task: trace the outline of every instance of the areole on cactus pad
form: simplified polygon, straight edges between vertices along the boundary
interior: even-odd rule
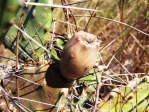
[[[75,79],[83,76],[88,73],[91,68],[92,68],[96,61],[98,56],[99,44],[99,42],[96,36],[92,34],[83,31],[79,31],[68,41],[64,48],[62,52],[60,63],[60,67],[62,75],[67,79]]]

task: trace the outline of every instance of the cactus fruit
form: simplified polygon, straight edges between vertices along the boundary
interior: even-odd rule
[[[96,36],[93,35],[89,33],[87,33],[83,31],[80,31],[74,35],[67,43],[64,48],[64,50],[62,52],[60,63],[60,67],[62,75],[67,79],[73,79],[81,77],[89,72],[90,69],[92,68],[96,61],[98,56],[99,42]]]

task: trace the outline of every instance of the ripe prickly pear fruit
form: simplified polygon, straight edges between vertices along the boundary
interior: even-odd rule
[[[63,78],[64,76],[67,79],[74,79],[79,78],[83,76],[88,73],[91,68],[92,68],[96,61],[98,56],[99,44],[99,42],[96,36],[92,34],[82,31],[80,31],[74,35],[67,43],[64,48],[62,52],[60,63],[60,67]]]

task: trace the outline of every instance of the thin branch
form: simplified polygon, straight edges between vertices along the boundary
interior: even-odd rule
[[[1,58],[7,59],[12,61],[16,61],[16,59],[14,59],[7,57],[0,55],[0,59]],[[23,63],[23,61],[19,59],[19,62]]]
[[[147,36],[149,36],[149,34],[146,33],[130,25],[129,25],[126,23],[115,20],[108,18],[97,16],[95,17],[98,18],[104,19],[109,21],[113,21],[114,22],[119,23],[133,29]]]
[[[59,20],[55,20],[56,22],[60,22],[66,24],[67,24],[69,23],[64,21]],[[68,24],[74,26],[76,27],[83,28],[83,27],[70,23]]]
[[[12,99],[13,98],[9,96],[1,86],[0,87],[0,91],[2,91],[6,98],[7,98],[20,110],[22,111],[20,112],[28,112],[20,105],[19,104],[19,103]]]
[[[87,27],[89,23],[95,12],[93,11],[91,14],[91,15],[84,29],[85,32],[87,29]],[[95,10],[99,4],[99,1],[98,1],[94,9]]]
[[[44,47],[30,36],[25,32],[19,28],[16,24],[15,24],[12,25],[19,30],[26,36],[33,42],[36,44],[48,53],[49,53],[49,50]]]
[[[85,2],[92,1],[90,0],[80,0],[82,1],[77,1],[72,3],[66,4],[63,5],[65,6],[70,5],[79,4]]]
[[[78,31],[77,24],[76,20],[71,10],[69,9],[68,9],[70,13],[70,14],[67,15],[69,21],[70,18],[71,16],[76,26],[76,31]],[[68,5],[66,0],[63,0],[65,1],[62,1],[62,5],[66,5],[67,7]],[[63,2],[66,3],[64,4],[63,3]],[[64,8],[63,11],[65,11]],[[85,2],[87,2],[86,0]],[[80,3],[79,1],[78,3]],[[76,3],[77,3],[77,2],[76,1]],[[64,13],[65,15],[65,12]],[[66,13],[67,13],[67,12],[66,11]],[[66,19],[67,19],[67,18],[66,17]]]
[[[19,56],[18,58],[19,52],[19,48],[20,34],[21,36],[20,30],[17,30],[16,43],[16,69],[19,69]],[[19,22],[19,26],[20,28],[23,22],[23,17],[25,13],[25,9],[24,8],[26,7],[24,7],[21,13]],[[19,98],[19,93],[20,95],[19,91],[18,80],[17,76],[15,79],[16,79],[16,85],[17,95]],[[17,75],[18,75],[18,74],[17,73]]]
[[[140,42],[137,38],[138,37],[135,37],[131,32],[130,34],[138,45],[138,46],[144,50],[145,50],[145,48]]]
[[[92,9],[79,7],[67,6],[63,5],[49,4],[39,3],[29,2],[25,2],[26,5],[33,5],[37,6],[50,7],[60,8],[64,8],[69,9],[67,8],[72,9],[79,10],[90,11],[94,11],[98,12],[100,11]]]
[[[118,59],[114,56],[114,58],[121,66],[129,75],[133,77],[133,75],[128,71],[126,67],[124,67]],[[110,54],[112,55],[111,52]]]
[[[106,20],[115,22],[123,25],[133,29],[149,37],[149,34],[142,31],[126,23],[115,20],[109,18],[98,16],[93,16],[94,18],[98,18]],[[75,15],[75,17],[82,17],[82,15]],[[84,15],[84,17],[90,17],[90,15]]]
[[[94,68],[94,72],[96,77],[97,84],[96,91],[95,104],[92,112],[96,112],[98,102],[99,98],[99,92],[101,85],[100,87],[100,83],[96,72],[97,72]]]
[[[41,85],[37,83],[30,80],[17,75],[13,74],[14,76],[24,80],[34,84],[36,85],[40,85],[39,86]]]
[[[43,102],[42,102],[35,100],[31,100],[26,98],[16,97],[11,97],[14,99],[18,99],[26,101],[28,101],[40,104],[47,105],[47,106],[56,107],[55,105]]]
[[[22,50],[23,49],[19,47],[18,49],[22,52],[20,53],[22,53],[28,57],[28,58],[34,62],[35,62],[27,53]],[[5,36],[6,40],[7,39],[11,44],[12,42],[8,36]],[[16,46],[16,43],[12,44]],[[21,59],[20,58],[20,60],[21,60]],[[23,61],[22,60],[22,62],[23,62]]]

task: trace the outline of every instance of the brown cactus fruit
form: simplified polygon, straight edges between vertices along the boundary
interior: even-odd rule
[[[99,42],[96,36],[92,34],[83,31],[79,31],[68,41],[64,48],[61,56],[60,67],[62,75],[67,79],[75,79],[83,76],[87,74],[91,68],[92,68],[96,61],[98,56]]]

